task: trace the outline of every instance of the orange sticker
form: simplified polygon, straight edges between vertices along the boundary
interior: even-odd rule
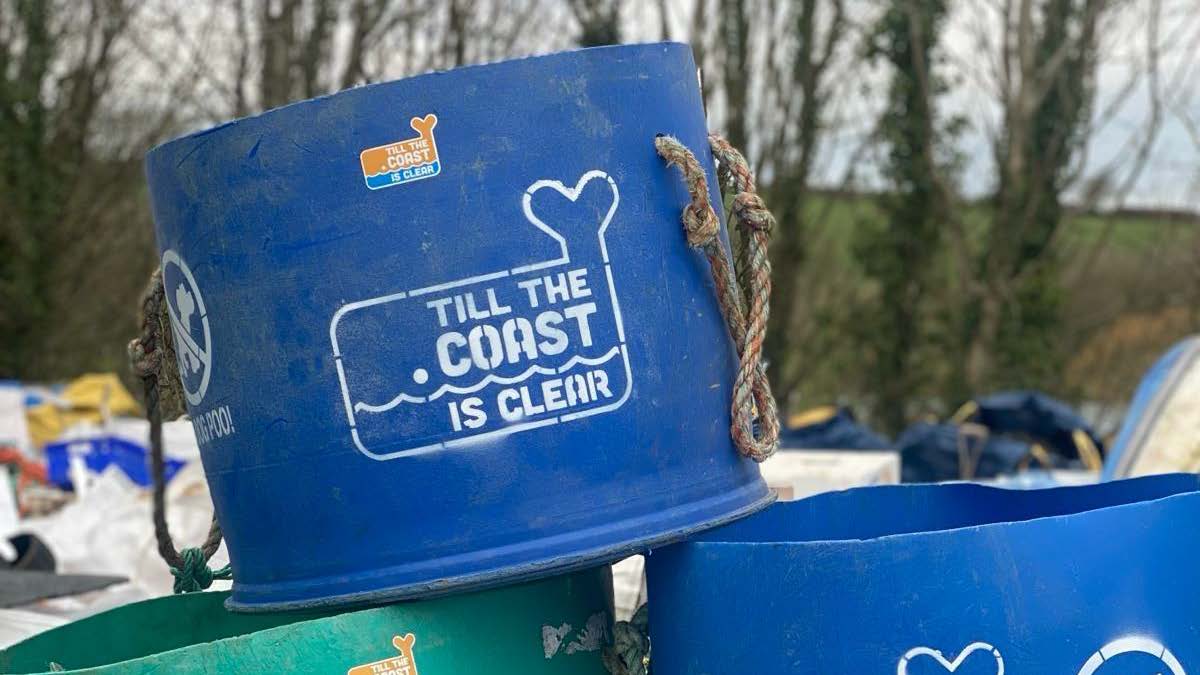
[[[373,190],[432,177],[440,173],[441,166],[433,131],[438,122],[436,115],[428,114],[423,117],[413,117],[409,124],[419,136],[360,151],[360,163],[364,179],[368,187]]]
[[[413,646],[415,642],[415,636],[410,633],[402,637],[398,636],[393,637],[392,644],[400,653],[399,655],[370,663],[352,667],[347,671],[347,675],[419,675],[413,654]]]

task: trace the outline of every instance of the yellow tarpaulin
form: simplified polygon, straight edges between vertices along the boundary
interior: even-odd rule
[[[837,406],[820,406],[792,414],[788,419],[787,424],[788,428],[795,429],[811,425],[825,422],[837,415]]]
[[[60,394],[61,402],[46,402],[26,410],[29,434],[34,446],[40,448],[59,437],[64,430],[77,423],[84,421],[98,423],[106,416],[140,416],[140,406],[114,373],[85,374],[72,381]]]

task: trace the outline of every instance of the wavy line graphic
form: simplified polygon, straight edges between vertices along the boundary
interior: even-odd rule
[[[534,373],[545,375],[561,374],[568,371],[580,363],[590,366],[597,366],[606,363],[620,353],[620,346],[615,346],[603,356],[591,359],[578,355],[574,356],[557,370],[534,364],[519,375],[508,377],[489,374],[473,386],[461,387],[447,383],[438,388],[427,398],[411,396],[402,392],[383,405],[374,405],[363,402],[356,402],[353,409],[357,412],[384,413],[403,403],[420,403],[431,402],[450,392],[460,395],[474,393],[491,384],[514,384],[525,380]]]
[[[449,391],[458,394],[467,394],[476,392],[493,383],[506,384],[514,384],[525,380],[534,372],[545,375],[556,374],[555,370],[535,364],[519,375],[510,377],[506,377],[490,374],[474,385],[469,387],[461,387],[448,383],[441,386],[429,397],[430,401],[436,400]]]
[[[578,355],[573,357],[557,370],[558,373],[563,373],[568,371],[579,363],[591,366],[597,366],[606,363],[619,353],[621,347],[615,346],[603,356],[591,359]]]
[[[400,172],[403,170],[421,168],[434,165],[439,162],[436,160],[430,162],[407,166],[402,166],[397,168],[370,174],[364,174],[364,178],[374,178]]]
[[[414,397],[402,392],[387,403],[377,406],[361,402],[356,403],[354,407],[356,412],[373,412],[378,413],[385,412],[405,402],[412,403],[423,403],[427,400],[422,397]]]

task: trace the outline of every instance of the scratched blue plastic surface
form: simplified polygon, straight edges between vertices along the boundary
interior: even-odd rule
[[[752,511],[771,500],[755,464],[739,458],[729,439],[729,393],[736,361],[714,297],[706,260],[686,245],[679,214],[688,199],[677,171],[665,167],[653,148],[656,133],[674,134],[701,156],[718,199],[694,62],[686,45],[661,44],[589,50],[420,76],[307,101],[167,143],[148,154],[147,170],[181,368],[215,504],[230,548],[235,580],[231,606],[243,611],[391,600],[499,583],[607,561]]]
[[[778,504],[748,518],[653,552],[647,560],[654,675],[754,673],[760,675],[881,673],[903,675],[1175,675],[1200,672],[1200,580],[1196,572],[1200,541],[1200,477],[1178,474],[1086,486],[1024,491],[960,484],[870,487]]]

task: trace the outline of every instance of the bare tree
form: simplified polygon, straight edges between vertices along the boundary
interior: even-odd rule
[[[750,41],[750,9],[746,0],[719,0],[719,42],[723,72],[722,86],[725,106],[724,130],[727,140],[736,147],[748,150],[747,118],[751,112],[747,109],[748,92],[756,83],[751,71],[753,59]]]
[[[618,44],[621,42],[621,0],[570,0],[570,5],[580,28],[578,44],[584,47]]]
[[[774,177],[770,184],[770,195],[775,206],[779,225],[773,240],[773,261],[781,272],[775,281],[773,301],[775,316],[768,329],[767,348],[772,357],[770,375],[785,406],[798,384],[798,374],[789,361],[797,355],[788,345],[797,315],[798,289],[810,224],[805,217],[814,165],[824,134],[831,126],[826,112],[835,84],[831,76],[834,57],[849,35],[845,0],[831,0],[825,4],[814,0],[802,0],[796,4],[794,54],[781,90],[792,93],[782,101],[781,124],[773,147],[780,148],[789,146],[786,128],[794,130],[790,151],[775,159],[772,166]],[[822,6],[827,10],[828,18],[824,26],[819,25]]]
[[[226,18],[234,27],[236,65],[226,86],[232,91],[236,115],[279,106],[291,101],[327,93],[356,84],[373,76],[368,58],[389,34],[419,17],[423,9],[410,2],[397,3],[384,0],[355,0],[351,3],[336,3],[329,0],[231,0],[232,15]],[[339,28],[349,39],[334,40]]]
[[[88,300],[119,289],[146,271],[150,237],[144,218],[141,228],[123,219],[137,198],[141,150],[165,129],[165,116],[128,111],[140,118],[132,133],[125,134],[124,116],[113,110],[112,100],[131,52],[130,33],[138,12],[138,3],[118,0],[91,0],[87,2],[24,1],[0,3],[0,377],[53,377],[73,370],[83,363],[117,365],[120,359],[120,341],[95,348],[85,342],[112,334],[111,305]],[[129,267],[114,269],[103,265],[115,254],[130,254]]]
[[[547,26],[564,25],[572,19],[554,11],[555,6],[545,0],[291,0],[223,0],[201,9],[169,3],[158,9],[158,30],[173,37],[177,47],[169,55],[203,63],[187,96],[187,110],[201,113],[197,121],[216,122],[366,83],[568,46],[570,42],[564,31],[541,31]],[[142,55],[162,72],[172,70],[170,60],[150,48]]]
[[[95,147],[94,136],[126,45],[124,39],[137,5],[130,2],[95,0],[88,2],[55,2],[32,0],[0,3],[0,377],[42,376],[54,373],[53,358],[46,348],[47,337],[56,327],[56,314],[68,309],[55,302],[53,281],[61,274],[62,250],[86,244],[71,238],[72,207],[87,187],[96,186],[94,171],[109,160]]]
[[[957,261],[961,269],[970,270],[972,278],[964,296],[961,389],[965,394],[1005,382],[997,374],[1010,372],[1032,384],[1055,376],[1040,367],[1062,362],[1053,337],[1058,320],[1059,282],[1056,248],[1068,211],[1064,203],[1067,192],[1080,183],[1088,139],[1098,118],[1095,114],[1095,75],[1100,55],[1100,38],[1121,4],[1112,0],[1018,0],[1006,4],[1000,17],[1001,28],[995,61],[996,90],[1003,125],[992,141],[997,180],[993,215],[982,244],[971,258]],[[1124,159],[1132,182],[1143,167],[1160,124],[1157,52],[1158,0],[1154,0],[1147,24],[1149,57],[1143,71],[1149,80],[1153,112],[1140,136],[1140,151]],[[1109,190],[1093,189],[1084,195],[1094,203]],[[959,241],[969,238],[961,219],[956,222]],[[1093,181],[1093,187],[1106,186],[1110,181]],[[1130,183],[1117,192],[1127,193]]]
[[[878,221],[860,223],[854,234],[854,255],[873,293],[851,311],[854,318],[845,337],[857,347],[865,364],[863,397],[873,406],[873,417],[889,433],[898,433],[907,425],[909,403],[919,396],[932,376],[929,354],[933,297],[939,276],[936,264],[941,255],[946,201],[936,178],[955,173],[952,163],[943,159],[954,139],[953,124],[945,122],[937,107],[946,90],[945,82],[927,66],[940,53],[936,40],[948,10],[943,0],[892,0],[870,35],[869,54],[888,65],[890,73],[887,101],[880,124],[879,141],[888,149],[880,168],[889,185],[876,199],[882,217]]]

